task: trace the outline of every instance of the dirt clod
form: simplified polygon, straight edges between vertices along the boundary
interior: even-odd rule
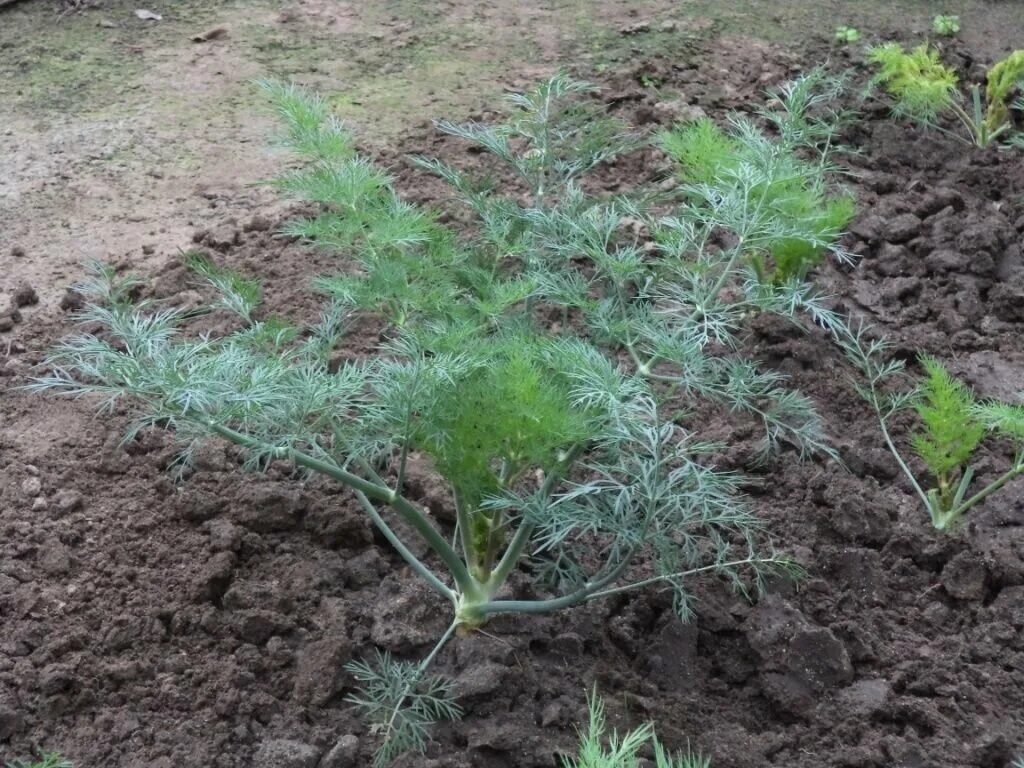
[[[257,750],[253,759],[252,768],[316,768],[320,755],[320,751],[311,745],[289,740],[276,739],[263,742]]]
[[[36,304],[39,300],[36,290],[29,283],[23,282],[17,285],[12,294],[12,302],[15,307],[22,307]]]

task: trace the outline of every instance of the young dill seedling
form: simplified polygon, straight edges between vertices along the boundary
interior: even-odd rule
[[[1024,76],[1024,51],[1016,51],[992,67],[987,74],[984,98],[980,84],[970,84],[967,98],[961,93],[956,72],[941,62],[939,51],[925,43],[907,52],[896,42],[869,48],[868,60],[879,66],[879,72],[872,80],[894,98],[893,112],[898,116],[908,118],[941,132],[963,143],[984,148],[1015,130],[1011,117],[1011,98],[1020,92]],[[938,120],[944,115],[953,116],[967,135],[942,126]]]
[[[580,743],[576,755],[562,757],[561,768],[638,768],[641,764],[640,751],[646,744],[651,744],[655,758],[654,762],[655,768],[711,768],[710,759],[689,749],[673,754],[666,749],[655,734],[654,726],[648,723],[628,732],[621,738],[614,729],[609,734],[605,712],[604,703],[595,690],[587,697],[588,711],[588,725],[586,730],[580,732]]]
[[[933,526],[942,532],[956,527],[966,512],[1024,472],[1024,406],[994,401],[978,402],[968,387],[954,377],[934,358],[922,356],[920,361],[926,375],[915,389],[886,392],[885,386],[903,371],[902,361],[883,361],[884,354],[892,345],[883,340],[867,341],[862,328],[851,332],[840,343],[849,358],[863,375],[867,383],[855,385],[858,391],[874,409],[887,447],[929,513]],[[974,474],[971,463],[979,446],[988,435],[1009,439],[1014,448],[1014,457],[1008,470],[970,495]],[[909,407],[916,415],[921,427],[911,437],[911,447],[925,465],[935,482],[934,487],[926,489],[926,484],[918,478],[896,445],[889,428],[891,418]]]
[[[932,25],[933,32],[938,35],[947,37],[951,37],[960,32],[960,17],[957,15],[951,15],[939,14],[934,17]]]
[[[860,41],[862,36],[860,30],[849,26],[841,25],[836,27],[834,34],[834,39],[839,43],[846,45],[851,45]]]
[[[285,194],[321,206],[318,214],[286,226],[283,231],[349,258],[349,270],[315,281],[327,298],[320,322],[305,328],[264,313],[257,284],[194,254],[185,261],[216,295],[213,305],[237,314],[239,329],[218,337],[183,334],[192,314],[133,299],[124,279],[106,266],[92,271],[79,319],[104,330],[72,337],[55,351],[35,388],[98,396],[105,408],[128,396],[144,409],[128,435],[147,425],[171,429],[183,446],[183,461],[203,440],[224,439],[246,449],[249,469],[280,459],[341,483],[412,571],[451,605],[452,624],[420,665],[382,657],[350,667],[362,689],[352,697],[384,741],[374,763],[381,766],[403,750],[423,748],[432,722],[458,714],[444,683],[426,670],[452,636],[479,628],[497,613],[547,613],[658,583],[670,589],[680,618],[691,615],[690,581],[702,574],[720,574],[741,590],[762,587],[767,574],[797,572],[789,558],[761,548],[763,529],[740,493],[742,477],[709,467],[708,456],[721,449],[676,422],[668,389],[687,399],[710,399],[759,419],[765,454],[787,444],[801,453],[831,451],[810,401],[735,352],[743,319],[756,310],[793,318],[805,312],[834,332],[840,322],[803,283],[760,284],[746,267],[748,253],[790,237],[824,246],[815,222],[780,205],[749,211],[750,194],[777,181],[773,170],[747,161],[698,205],[687,199],[670,215],[651,213],[640,197],[597,198],[584,193],[581,176],[637,145],[639,141],[585,98],[593,88],[560,74],[512,100],[513,118],[499,126],[439,122],[440,130],[474,143],[511,169],[519,185],[505,194],[436,160],[417,158],[477,214],[474,230],[457,234],[439,223],[434,213],[402,201],[386,172],[361,155],[322,99],[278,82],[263,85],[285,126],[283,143],[307,162],[273,182]],[[423,455],[454,497],[454,531],[441,531],[409,494],[406,467],[413,452]],[[370,359],[329,364],[349,312],[376,312],[390,327]],[[807,111],[817,96],[799,81],[790,88],[774,118],[789,142],[808,141],[828,130]],[[508,594],[508,581],[526,559],[533,559],[539,596],[520,600]],[[712,242],[725,230],[743,245],[723,249]],[[423,540],[429,555],[417,555],[409,534]]]
[[[60,753],[54,752],[43,753],[38,760],[31,761],[16,760],[10,761],[5,763],[5,768],[73,768],[72,762],[64,758]]]
[[[985,429],[977,417],[976,406],[972,393],[963,383],[953,378],[937,360],[926,355],[919,360],[926,374],[912,405],[924,429],[912,435],[912,446],[937,481],[937,488],[928,493],[934,508],[949,511],[962,500],[971,478],[969,463],[985,434]]]

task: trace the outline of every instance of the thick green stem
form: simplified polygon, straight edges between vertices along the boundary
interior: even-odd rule
[[[625,554],[622,559],[603,576],[589,582],[570,594],[546,600],[528,601],[492,601],[476,607],[475,611],[483,618],[500,613],[517,613],[532,614],[545,613],[574,606],[587,601],[596,593],[617,579],[632,561],[638,547],[632,547]]]
[[[937,516],[935,524],[939,530],[945,530],[970,508],[984,500],[989,495],[1000,489],[1011,480],[1024,473],[1024,463],[1019,456],[1013,467],[993,482],[974,495],[948,511]]]
[[[521,522],[498,563],[492,570],[487,586],[491,594],[495,594],[505,582],[516,566],[532,538],[535,526],[531,523],[525,520]],[[542,487],[541,492],[545,498],[550,497],[560,482],[566,470],[580,455],[585,449],[580,443],[570,447],[556,467],[549,472]]]
[[[345,470],[336,464],[321,460],[290,447],[277,448],[250,436],[215,422],[208,422],[207,426],[216,434],[241,446],[265,452],[290,460],[296,464],[328,476],[349,487],[364,494],[367,498],[387,503],[422,536],[428,545],[443,562],[460,590],[464,592],[475,593],[479,590],[478,582],[472,577],[458,554],[432,525],[423,513],[410,502],[388,487],[376,484]]]
[[[454,603],[457,599],[455,593],[449,588],[424,564],[410,551],[394,532],[376,509],[371,501],[361,491],[354,491],[357,499],[364,510],[384,536],[415,572],[427,581],[435,590]]]
[[[886,420],[879,405],[877,392],[872,385],[872,399],[871,404],[876,413],[885,442],[890,452],[926,508],[930,510],[932,506],[928,496],[918,482],[915,476],[900,454],[894,443],[888,430]]]

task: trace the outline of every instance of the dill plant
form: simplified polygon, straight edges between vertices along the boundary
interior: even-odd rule
[[[829,188],[828,172],[835,169],[804,157],[798,151],[806,146],[807,136],[782,132],[774,142],[746,118],[732,118],[728,133],[707,117],[679,126],[661,136],[661,147],[681,165],[680,175],[695,203],[713,207],[726,195],[736,194],[728,186],[742,190],[746,200],[745,211],[756,216],[765,216],[776,230],[754,242],[746,241],[746,257],[760,282],[784,283],[804,279],[809,271],[820,263],[829,249],[833,249],[854,213],[854,198],[849,194]],[[764,180],[753,186],[748,181],[752,171]]]
[[[955,36],[960,30],[960,19],[959,15],[940,14],[933,18],[932,28],[934,33],[941,36],[950,37]]]
[[[689,581],[701,574],[719,574],[741,589],[760,588],[767,574],[799,571],[789,558],[763,547],[763,527],[742,496],[743,477],[711,467],[710,456],[722,448],[695,435],[682,404],[712,401],[760,423],[762,457],[787,447],[802,456],[818,450],[834,456],[810,401],[737,351],[745,320],[757,312],[774,312],[800,324],[807,317],[836,333],[842,322],[799,276],[764,281],[753,258],[786,240],[837,252],[832,229],[783,203],[790,193],[765,197],[792,173],[794,162],[765,162],[778,149],[741,122],[745,145],[739,157],[682,184],[667,200],[643,195],[594,197],[580,183],[588,172],[639,145],[639,139],[587,100],[591,87],[560,74],[510,101],[515,114],[504,125],[437,123],[439,130],[482,147],[513,179],[502,187],[426,157],[415,162],[441,177],[475,214],[476,227],[460,235],[440,224],[435,213],[402,200],[386,172],[356,151],[351,136],[319,97],[273,81],[261,84],[285,126],[281,142],[303,162],[272,182],[284,195],[319,205],[318,214],[288,224],[282,231],[348,257],[348,270],[315,281],[326,302],[319,321],[303,327],[264,312],[257,283],[192,253],[185,262],[216,293],[212,305],[237,317],[235,330],[218,337],[188,334],[189,313],[133,298],[139,281],[96,264],[81,289],[88,301],[77,319],[103,330],[74,335],[54,351],[34,388],[95,397],[107,411],[126,397],[142,406],[128,437],[147,425],[169,428],[181,443],[183,463],[202,441],[221,438],[244,448],[250,469],[278,460],[342,483],[407,565],[452,606],[452,625],[418,665],[382,656],[349,666],[361,689],[352,696],[382,740],[376,765],[425,745],[433,722],[459,715],[445,682],[427,669],[452,636],[479,628],[497,613],[544,613],[656,584],[671,591],[680,618],[691,615]],[[814,152],[818,163],[801,166],[797,197],[816,187],[810,169],[827,170],[830,129],[812,114],[822,76],[814,74],[779,91],[772,118],[782,139]],[[408,494],[406,471],[411,453],[425,454],[452,493],[456,523],[449,537]],[[370,358],[330,364],[353,312],[374,312],[388,327]],[[527,561],[543,596],[523,600],[510,593],[509,578]],[[424,541],[430,556],[417,557],[396,519]]]
[[[654,751],[654,768],[711,768],[711,761],[699,753],[689,749],[675,754],[668,751],[656,736],[654,726],[649,722],[621,736],[613,729],[609,734],[603,699],[594,690],[588,697],[588,724],[586,730],[581,730],[579,747],[576,755],[562,757],[561,768],[637,768],[642,764],[639,752],[649,743]]]
[[[1015,131],[1010,110],[1024,105],[1020,98],[1024,77],[1024,51],[1015,51],[992,67],[987,74],[984,90],[978,83],[969,84],[967,97],[961,92],[959,79],[955,71],[941,61],[939,51],[926,43],[906,52],[897,42],[869,48],[868,60],[879,68],[872,81],[894,98],[893,112],[941,132],[963,143],[983,148]],[[946,128],[938,120],[944,115],[952,116],[959,123],[964,133]]]
[[[908,389],[892,385],[904,368],[903,361],[883,359],[891,344],[883,340],[866,340],[863,328],[851,332],[840,343],[867,383],[857,385],[857,389],[875,411],[886,445],[927,511],[935,528],[944,531],[956,528],[965,513],[1024,472],[1024,406],[995,401],[979,401],[965,384],[952,376],[940,362],[930,356],[922,356],[919,361],[925,374],[915,387]],[[971,493],[974,474],[972,462],[981,443],[989,436],[1008,440],[1015,450],[1010,469]],[[915,473],[892,437],[890,428],[893,417],[908,409],[913,412],[919,425],[910,438],[910,447],[927,469],[935,484],[931,487]]]
[[[862,36],[860,30],[854,27],[844,25],[840,25],[835,28],[833,37],[836,42],[847,45],[851,45],[860,41]]]

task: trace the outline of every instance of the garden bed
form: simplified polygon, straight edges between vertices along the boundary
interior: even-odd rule
[[[401,766],[554,766],[585,719],[585,691],[596,683],[619,728],[652,719],[669,746],[696,745],[720,768],[858,766],[1007,766],[1024,748],[1024,488],[1014,485],[970,512],[962,531],[938,535],[882,444],[874,416],[850,386],[851,369],[826,335],[763,319],[746,341],[750,354],[786,375],[817,403],[846,466],[784,453],[758,471],[748,491],[777,541],[798,557],[810,576],[796,587],[780,583],[753,605],[714,582],[698,587],[697,620],[684,626],[674,618],[670,596],[651,590],[543,618],[496,618],[483,633],[457,639],[440,655],[437,670],[454,677],[465,717],[438,728],[427,754],[404,757]],[[88,404],[7,390],[0,404],[2,547],[0,554],[0,757],[24,756],[37,747],[58,748],[79,766],[303,766],[367,765],[375,742],[344,697],[352,684],[341,665],[376,648],[419,658],[449,624],[448,606],[423,586],[372,528],[348,493],[319,480],[302,483],[278,467],[266,475],[242,475],[235,451],[216,444],[201,454],[191,477],[177,486],[166,470],[174,450],[166,434],[151,430],[119,448],[129,411],[97,419]],[[823,266],[813,279],[835,297],[836,307],[879,325],[907,361],[923,350],[944,360],[982,395],[1013,399],[1024,385],[1024,163],[1019,152],[967,150],[937,134],[911,129],[872,103],[843,139],[860,153],[850,159],[859,206],[846,245],[861,258],[855,267]],[[635,126],[654,127],[698,106],[714,118],[761,103],[761,90],[823,61],[825,50],[792,54],[736,37],[709,43],[686,61],[655,59],[603,77],[608,106]],[[260,278],[269,311],[309,320],[317,307],[308,282],[335,260],[272,234],[281,221],[254,210],[195,233],[195,244],[227,266]],[[403,158],[406,151],[425,152],[465,168],[481,161],[458,143],[421,126],[377,159],[395,170],[397,189],[414,201],[446,206],[441,185]],[[64,317],[35,315],[0,340],[0,372],[15,385],[71,325]],[[605,189],[629,188],[665,177],[666,160],[648,149],[601,173]],[[723,468],[747,469],[757,435],[723,413],[710,413],[705,429],[730,437]],[[172,258],[151,282],[152,295],[183,305],[199,301],[188,273]],[[344,342],[346,356],[373,345],[380,330],[369,320]],[[662,89],[686,93],[687,105],[666,103],[641,83],[655,79]],[[982,459],[982,473],[993,474],[1009,461],[999,444]],[[445,503],[425,481],[416,498],[433,510]]]

